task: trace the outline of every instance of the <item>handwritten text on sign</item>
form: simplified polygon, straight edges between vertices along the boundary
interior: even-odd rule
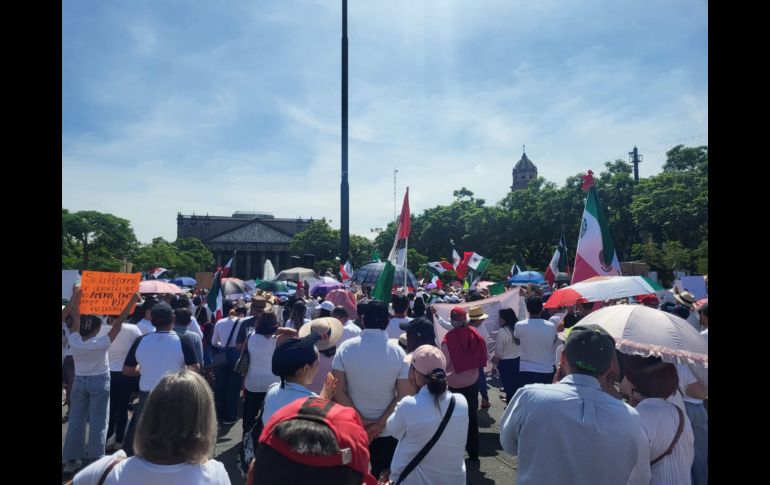
[[[139,289],[141,274],[136,272],[132,274],[88,271],[83,271],[81,282],[81,295],[80,310],[81,314],[120,315],[133,296]]]

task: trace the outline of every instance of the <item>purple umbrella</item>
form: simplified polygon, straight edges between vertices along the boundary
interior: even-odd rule
[[[313,296],[324,296],[332,290],[344,287],[341,283],[324,283],[314,287],[310,294]]]
[[[433,289],[437,288],[437,285],[434,283],[430,283],[425,286],[425,289]]]

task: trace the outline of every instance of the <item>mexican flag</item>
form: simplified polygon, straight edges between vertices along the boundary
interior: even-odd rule
[[[455,271],[457,275],[460,280],[465,280],[469,269],[468,263],[473,255],[476,254],[473,252],[464,252],[464,256],[462,261],[455,267]]]
[[[158,268],[154,268],[150,270],[150,274],[155,278],[157,279],[160,275],[168,271],[168,269],[167,269],[159,267]]]
[[[456,271],[458,266],[461,264],[461,259],[458,253],[453,248],[453,255],[452,253],[453,263],[453,267]]]
[[[573,274],[571,283],[574,284],[595,276],[616,276],[621,275],[619,262],[609,228],[595,188],[591,170],[583,177],[584,181],[582,188],[588,191],[578,242]]]
[[[563,234],[562,235],[557,248],[547,269],[545,274],[545,278],[548,282],[549,286],[553,286],[557,272],[564,272],[568,273],[569,269],[567,263],[567,257],[566,246]]]
[[[402,210],[399,218],[393,246],[389,255],[388,260],[395,265],[402,266],[406,266],[407,254],[407,242],[411,229],[409,199],[409,189],[407,186],[402,206]]]
[[[484,271],[489,264],[490,263],[490,259],[484,257],[474,252],[473,253],[468,261],[467,266],[472,269],[480,276]]]
[[[223,318],[223,298],[221,284],[221,273],[217,272],[207,298],[207,304],[213,315],[215,315],[215,322]]]
[[[230,259],[222,270],[222,277],[228,277],[230,274],[233,258],[230,258]]]
[[[448,270],[452,270],[453,266],[449,263],[445,261],[440,261],[438,262],[431,262],[427,263],[427,266],[430,271],[436,275],[439,275],[444,272]]]
[[[345,265],[340,264],[340,273],[343,284],[344,283],[350,279],[352,277],[353,273],[352,264],[351,266],[350,261],[346,261]]]
[[[372,298],[383,302],[387,304],[390,302],[395,272],[395,266],[388,260],[386,260],[384,268],[376,283],[375,287],[372,292]]]

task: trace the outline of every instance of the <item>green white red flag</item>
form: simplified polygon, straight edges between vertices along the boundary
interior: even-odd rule
[[[588,191],[577,248],[574,271],[571,283],[574,284],[595,276],[621,276],[620,266],[608,224],[595,187],[591,170],[583,177],[584,181],[582,188]]]
[[[548,282],[549,286],[553,286],[557,273],[562,272],[569,273],[569,268],[567,264],[567,252],[563,234],[562,233],[558,246],[546,271],[545,278]]]

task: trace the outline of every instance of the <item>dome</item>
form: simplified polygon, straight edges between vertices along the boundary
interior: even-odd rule
[[[522,157],[514,167],[514,171],[535,171],[537,170],[535,166],[531,160],[529,160],[525,152]]]

